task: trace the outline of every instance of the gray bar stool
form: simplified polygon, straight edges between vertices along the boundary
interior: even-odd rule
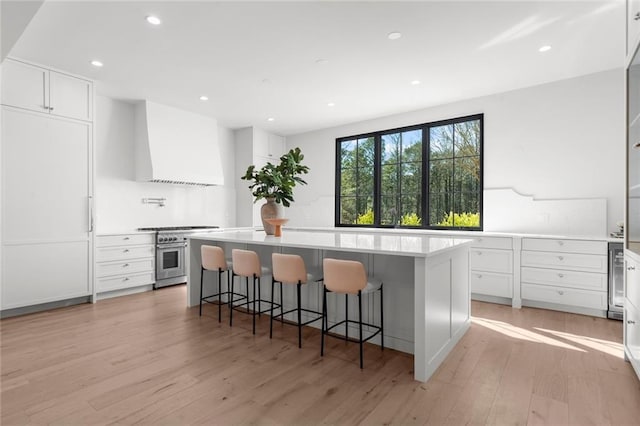
[[[329,331],[341,324],[345,324],[345,335],[344,340],[349,341],[348,332],[349,323],[357,323],[359,328],[360,359],[360,368],[363,369],[363,343],[380,333],[381,341],[381,349],[384,350],[383,319],[383,283],[375,278],[368,278],[363,263],[355,261],[325,258],[323,262],[324,287],[323,298],[323,316],[321,338],[321,356],[324,356],[324,340]],[[362,294],[371,294],[378,291],[380,295],[380,326],[362,322]],[[327,298],[327,292],[345,294],[345,319],[328,328]],[[358,296],[358,321],[349,320],[348,311],[348,298],[349,294]],[[363,325],[374,328],[376,332],[363,339]]]
[[[301,286],[311,282],[322,281],[318,274],[308,273],[304,261],[301,256],[292,254],[286,254],[272,253],[272,266],[273,270],[271,290],[271,308],[270,331],[270,338],[272,338],[273,330],[273,323],[274,319],[280,317],[279,321],[284,324],[284,315],[297,311],[297,322],[292,325],[297,325],[298,329],[298,345],[301,349],[302,335],[302,327],[323,318],[321,312],[315,311],[301,307]],[[291,285],[296,285],[297,297],[297,303],[296,308],[287,311],[283,311],[283,283]],[[280,283],[280,313],[274,316],[274,290],[275,283]],[[302,320],[302,312],[306,312],[317,315],[314,318],[303,323]]]
[[[267,275],[271,273],[270,269],[262,266],[258,254],[254,251],[236,249],[232,249],[232,260],[233,266],[232,270],[231,293],[234,294],[234,286],[235,276],[246,277],[246,301],[239,304],[234,304],[230,303],[230,326],[232,326],[233,315],[233,311],[241,307],[246,306],[246,313],[251,314],[253,322],[253,334],[255,334],[255,316],[267,312],[269,308],[262,310],[261,305],[262,302],[268,303],[268,300],[261,300],[261,289],[260,284],[262,275]],[[253,297],[249,299],[249,278],[252,278],[253,288]],[[258,291],[256,294],[256,282]]]

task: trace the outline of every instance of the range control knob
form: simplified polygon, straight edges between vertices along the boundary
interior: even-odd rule
[[[165,237],[159,237],[159,242],[164,242],[165,241]]]

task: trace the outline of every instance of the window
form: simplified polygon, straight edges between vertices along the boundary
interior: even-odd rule
[[[357,136],[336,139],[336,226],[410,227],[436,229],[482,229],[482,160],[483,114]]]

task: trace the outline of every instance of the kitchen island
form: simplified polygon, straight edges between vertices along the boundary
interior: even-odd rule
[[[204,244],[220,245],[230,259],[233,247],[257,251],[264,266],[271,267],[271,252],[294,253],[303,256],[308,269],[321,268],[323,258],[328,257],[362,261],[369,274],[381,279],[385,285],[384,312],[385,346],[414,355],[414,374],[416,380],[426,382],[470,326],[470,298],[468,268],[468,248],[473,239],[390,233],[342,232],[337,229],[317,231],[298,231],[285,229],[281,237],[267,236],[263,231],[243,230],[216,232],[191,236],[189,240],[187,303],[189,307],[199,305],[200,247]],[[306,285],[302,303],[312,309],[320,310],[322,288],[318,285]],[[363,308],[363,321],[379,323],[377,298]],[[213,293],[216,274],[206,274],[204,294]],[[337,315],[344,317],[344,301],[330,300],[330,312],[342,311]],[[284,304],[287,309],[294,304],[293,295],[285,295]],[[263,298],[267,299],[270,285],[262,285]],[[335,322],[335,318],[329,317],[329,324]],[[374,338],[371,343],[379,343]]]

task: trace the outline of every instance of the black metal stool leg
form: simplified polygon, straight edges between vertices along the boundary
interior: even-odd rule
[[[200,290],[200,299],[199,312],[199,316],[202,316],[202,306],[203,288],[203,281],[204,269],[201,265],[201,271]]]
[[[302,330],[301,308],[301,282],[299,281],[297,285],[297,310],[298,328],[298,332],[299,348],[301,348]]]
[[[363,341],[362,318],[362,299],[361,290],[359,290],[358,293],[358,303],[359,315],[358,319],[359,325],[359,335],[360,355],[360,368],[363,369]]]
[[[321,356],[325,355],[324,354],[324,343],[325,331],[326,323],[328,320],[326,301],[326,289],[323,284],[323,291],[322,314],[321,337]]]
[[[219,318],[219,322],[221,322],[221,317],[222,297],[222,293],[221,289],[222,289],[221,285],[222,275],[222,271],[220,268],[218,271],[218,304]]]
[[[345,326],[345,340],[349,341],[348,340],[348,324],[349,320],[348,309],[348,294],[345,294],[345,321],[346,319]]]
[[[252,333],[255,334],[255,317],[256,297],[256,285],[255,274],[252,281],[253,283],[253,301],[252,324]],[[248,292],[248,276],[247,278],[247,294]]]
[[[232,272],[231,277],[231,292],[229,300],[230,320],[229,325],[232,326],[233,312],[233,303],[234,289],[235,277],[235,273]]]
[[[271,296],[270,323],[270,338],[272,338],[273,324],[274,301],[274,292],[275,280],[272,275],[271,292]],[[282,313],[282,309],[281,307],[281,311]]]
[[[381,345],[381,349],[384,350],[384,313],[384,309],[383,288],[383,284],[381,284],[380,291],[380,327]]]

